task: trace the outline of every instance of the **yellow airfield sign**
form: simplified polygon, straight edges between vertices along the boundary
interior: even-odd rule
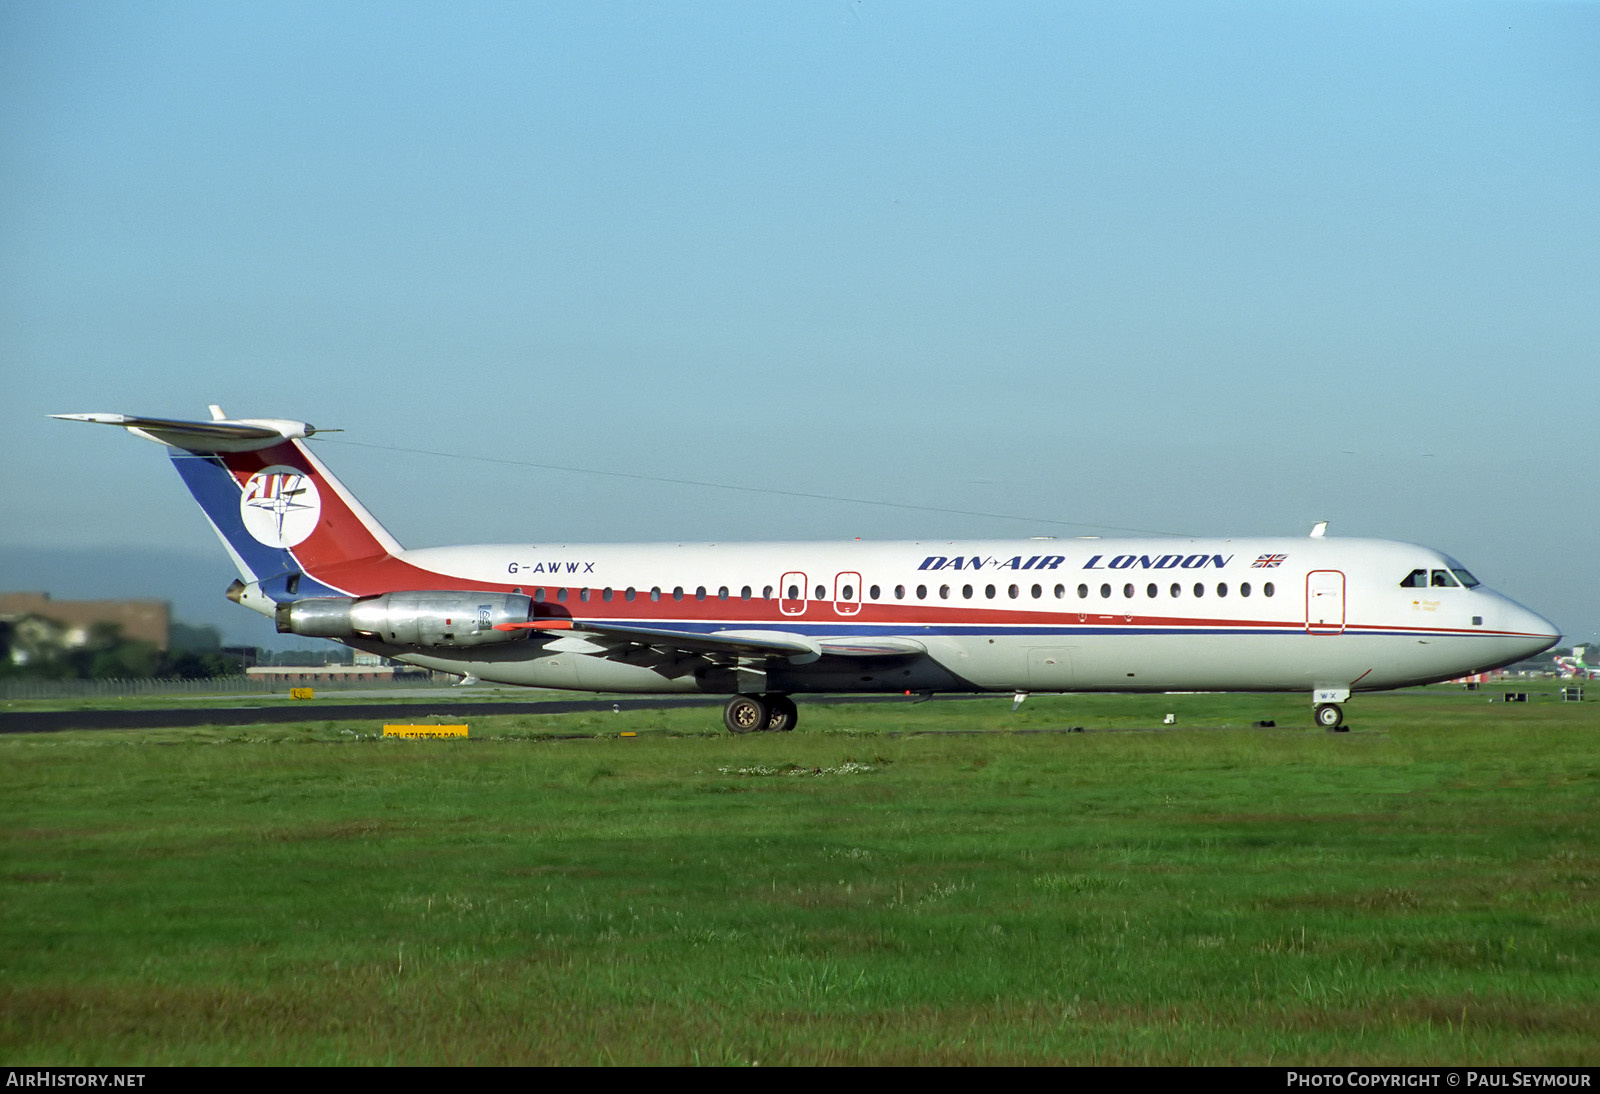
[[[385,724],[384,729],[384,737],[421,738],[436,738],[467,737],[469,728],[467,724],[444,725],[412,724]]]

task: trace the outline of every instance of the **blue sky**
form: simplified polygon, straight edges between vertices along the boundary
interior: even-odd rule
[[[1600,633],[1595,481],[1576,466],[1595,452],[1600,289],[1600,5],[1588,3],[769,4],[11,3],[0,6],[0,404],[4,546],[210,549],[210,533],[154,445],[44,416],[93,410],[204,417],[205,405],[344,428],[318,450],[404,543],[1073,534],[1124,528],[1199,534],[1301,534],[1322,518],[1338,533],[1436,545],[1583,640]],[[1009,520],[547,470],[530,463],[1022,516]]]

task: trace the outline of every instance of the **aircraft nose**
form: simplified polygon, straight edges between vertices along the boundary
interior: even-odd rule
[[[1551,648],[1560,642],[1562,635],[1554,623],[1535,612],[1507,599],[1506,623],[1503,629],[1520,640],[1519,646],[1522,650],[1518,659],[1530,658]]]

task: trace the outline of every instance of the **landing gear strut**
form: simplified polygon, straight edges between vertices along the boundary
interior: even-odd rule
[[[724,710],[724,724],[731,733],[741,734],[757,731],[781,732],[792,730],[797,722],[798,714],[796,705],[787,695],[774,693],[765,695],[736,695],[729,699]]]
[[[1318,725],[1328,730],[1336,732],[1347,732],[1349,728],[1342,725],[1343,720],[1342,707],[1335,703],[1324,703],[1316,706],[1314,714],[1315,720]]]

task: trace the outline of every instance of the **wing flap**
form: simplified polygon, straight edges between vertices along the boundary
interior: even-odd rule
[[[595,637],[656,648],[753,656],[816,657],[824,654],[855,658],[898,657],[927,652],[925,646],[916,640],[899,636],[833,637],[815,638],[791,632],[770,630],[728,630],[700,632],[607,623],[589,620],[545,619],[499,625],[499,630],[525,629],[543,632],[568,632],[574,639]]]
[[[817,656],[820,652],[819,644],[813,639],[789,632],[750,630],[731,630],[705,633],[672,629],[613,624],[588,620],[549,619],[502,624],[497,629],[527,629],[537,631],[566,631],[585,636],[594,635],[623,642],[660,648],[757,656]]]

